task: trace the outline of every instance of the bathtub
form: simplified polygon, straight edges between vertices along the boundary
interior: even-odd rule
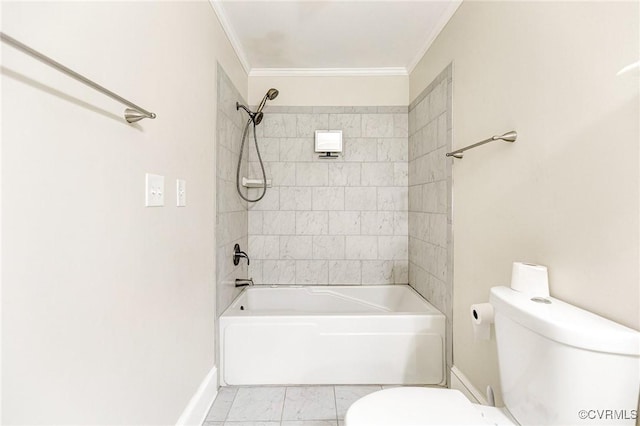
[[[407,285],[389,285],[385,286],[328,286],[254,287],[245,289],[220,317],[220,357],[221,385],[312,384],[444,384],[444,361],[445,316]]]

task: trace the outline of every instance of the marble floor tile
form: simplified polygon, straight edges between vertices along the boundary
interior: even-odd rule
[[[309,421],[285,421],[281,423],[281,426],[337,426],[338,424],[336,420],[311,420]]]
[[[335,393],[338,419],[343,419],[349,407],[357,400],[373,392],[381,390],[382,386],[370,386],[335,386]]]
[[[226,423],[244,421],[279,421],[281,420],[285,391],[285,387],[254,387],[252,388],[239,388],[226,420]]]
[[[238,388],[228,387],[221,387],[219,390],[215,400],[204,422],[221,422],[225,420],[228,414],[237,392]],[[207,424],[207,426],[219,426],[214,424]]]
[[[334,388],[331,386],[314,386],[312,387],[288,387],[286,395],[282,420],[332,420],[336,419],[336,412]]]

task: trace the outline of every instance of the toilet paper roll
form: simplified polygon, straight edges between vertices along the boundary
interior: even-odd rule
[[[494,321],[494,311],[493,306],[489,303],[471,304],[470,312],[474,333],[474,340],[488,340],[490,337],[490,329],[491,325]]]
[[[546,266],[514,261],[512,271],[511,288],[517,291],[522,292],[533,297],[549,297],[548,272]]]

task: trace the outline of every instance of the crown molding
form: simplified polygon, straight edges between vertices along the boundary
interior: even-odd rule
[[[409,75],[412,72],[431,46],[437,37],[463,2],[463,0],[452,0],[438,22],[420,51],[416,54],[411,62],[410,62],[406,68]]]
[[[383,67],[379,68],[253,68],[249,73],[249,77],[292,77],[296,76],[303,77],[334,76],[407,76],[408,74],[406,69],[402,67]]]
[[[224,11],[221,0],[208,0],[212,7],[225,33],[243,68],[249,77],[284,76],[396,76],[408,76],[414,69],[464,0],[452,0],[444,13],[422,48],[414,57],[407,67],[352,68],[252,68],[245,53],[242,45]]]
[[[248,75],[251,71],[251,67],[243,49],[242,45],[239,40],[223,9],[221,0],[209,0],[210,3],[234,51],[243,68]]]

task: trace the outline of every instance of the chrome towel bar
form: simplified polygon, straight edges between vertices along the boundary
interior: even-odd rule
[[[125,99],[113,92],[81,75],[56,61],[37,51],[0,31],[0,37],[1,41],[44,63],[98,91],[129,107],[125,109],[124,116],[125,120],[129,123],[136,122],[144,118],[156,119],[156,114],[148,111]]]
[[[492,141],[501,140],[508,142],[515,142],[517,138],[517,131],[511,131],[501,135],[496,135],[484,140],[460,149],[447,153],[446,154],[447,157],[453,157],[459,159],[463,159],[463,152],[476,147],[487,143]]]

